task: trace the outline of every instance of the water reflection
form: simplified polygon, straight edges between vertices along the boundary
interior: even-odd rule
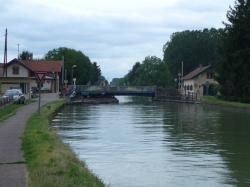
[[[198,105],[193,105],[169,103],[153,103],[148,100],[135,99],[131,98],[120,98],[120,105],[72,106],[66,106],[56,117],[53,124],[58,130],[64,141],[70,144],[74,151],[78,154],[81,159],[85,160],[90,168],[101,177],[104,181],[112,186],[182,186],[187,183],[190,186],[246,186],[250,184],[250,162],[248,159],[250,155],[250,142],[249,129],[250,113],[224,109],[216,107],[210,107]]]

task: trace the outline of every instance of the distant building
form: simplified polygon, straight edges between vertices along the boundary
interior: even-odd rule
[[[206,95],[213,95],[215,94],[214,91],[215,88],[218,83],[214,78],[214,71],[211,65],[205,66],[200,65],[199,67],[194,70],[183,77],[183,89],[184,94],[197,94],[198,98],[199,97]]]
[[[6,66],[7,70],[7,77],[3,75],[3,64],[0,64],[0,92],[1,94],[5,92],[5,90],[13,88],[17,88],[21,89],[25,94],[29,93],[31,89],[37,89],[38,86],[37,81],[35,74],[35,72],[39,71],[43,71],[47,72],[47,74],[42,84],[42,90],[45,90],[51,92],[58,92],[59,90],[61,73],[62,71],[63,62],[61,61],[54,61],[34,60],[24,61],[16,59],[14,59],[9,62],[8,62]]]

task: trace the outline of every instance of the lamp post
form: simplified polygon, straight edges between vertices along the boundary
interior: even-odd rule
[[[74,83],[74,79],[73,81],[74,75],[73,77],[74,69],[75,67],[76,69],[77,65],[73,65],[72,68],[72,72],[71,73],[72,77],[71,81],[73,82],[71,82],[73,86]]]

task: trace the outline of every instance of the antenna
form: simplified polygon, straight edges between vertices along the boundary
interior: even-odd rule
[[[5,34],[5,39],[4,54],[4,60],[3,73],[3,77],[7,77],[7,29],[6,27]]]

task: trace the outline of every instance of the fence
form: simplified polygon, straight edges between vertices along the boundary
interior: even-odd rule
[[[198,99],[198,94],[194,92],[189,92],[184,94],[182,99],[184,100],[193,101],[197,101]]]
[[[0,98],[0,107],[1,107],[13,101],[13,98],[5,97],[7,98],[3,97],[5,98],[1,97]]]

